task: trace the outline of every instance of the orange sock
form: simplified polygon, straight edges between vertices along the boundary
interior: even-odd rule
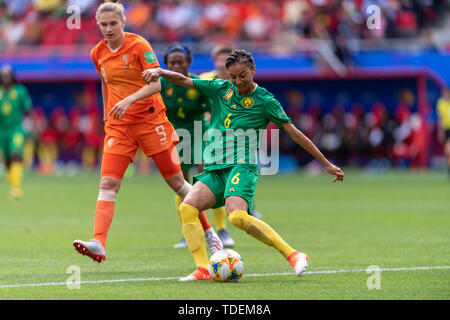
[[[212,227],[211,226],[208,220],[204,211],[201,211],[199,215],[199,219],[202,225],[202,227],[204,231]]]
[[[115,205],[115,201],[108,201],[98,200],[96,206],[94,226],[94,239],[99,240],[105,249],[106,240],[109,228],[113,218]]]

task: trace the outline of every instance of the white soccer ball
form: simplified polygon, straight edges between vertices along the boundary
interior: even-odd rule
[[[242,257],[235,251],[230,249],[223,249],[213,254],[209,260],[208,269],[210,275],[214,280],[224,282],[233,281],[237,281],[241,278],[244,273],[244,266]]]

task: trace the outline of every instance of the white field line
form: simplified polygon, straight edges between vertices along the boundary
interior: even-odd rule
[[[162,278],[140,278],[118,279],[102,280],[84,281],[80,281],[80,284],[95,284],[112,283],[129,282],[152,281],[174,280],[178,280],[180,277],[166,277]],[[375,270],[384,272],[389,271],[412,271],[427,270],[450,269],[450,266],[427,266],[423,267],[395,268],[380,268]],[[67,285],[67,282],[50,282],[46,283],[19,284],[1,285],[0,284],[0,288],[8,288],[31,287],[54,286],[60,286]],[[373,269],[343,269],[339,270],[330,270],[308,271],[304,272],[304,275],[315,274],[334,274],[341,273],[364,272],[368,271],[373,272]],[[290,275],[294,275],[294,273],[270,273],[268,274],[246,274],[245,277],[281,276]]]

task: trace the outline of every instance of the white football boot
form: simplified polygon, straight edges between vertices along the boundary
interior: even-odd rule
[[[223,244],[219,237],[215,232],[213,228],[212,227],[206,230],[205,231],[205,239],[209,247],[211,254],[213,254],[218,251],[223,249]]]
[[[174,244],[174,246],[172,246],[176,249],[181,248],[187,248],[187,244],[185,238],[183,237],[180,241],[179,243]]]
[[[88,242],[80,240],[75,240],[73,243],[74,248],[82,255],[86,255],[93,259],[94,263],[96,260],[99,264],[100,263],[104,261],[106,257],[106,253],[104,248],[100,242],[101,241],[94,239],[92,239]]]
[[[288,257],[288,260],[290,264],[294,270],[297,276],[301,277],[308,266],[308,257],[306,254],[299,252],[295,252]]]

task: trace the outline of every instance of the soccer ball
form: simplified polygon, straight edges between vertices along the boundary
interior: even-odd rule
[[[212,278],[217,281],[224,282],[233,281],[237,281],[241,278],[244,273],[244,267],[243,260],[239,254],[235,251],[230,249],[225,249],[218,251],[212,255],[209,261],[208,268],[209,273]]]

